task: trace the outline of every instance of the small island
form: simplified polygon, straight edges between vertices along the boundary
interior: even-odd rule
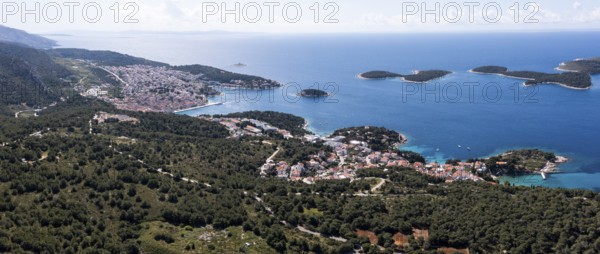
[[[379,79],[400,78],[407,82],[411,82],[422,83],[427,82],[444,77],[452,73],[453,72],[441,70],[434,70],[416,71],[412,74],[406,75],[385,71],[381,71],[371,71],[359,74],[358,77],[364,79]]]
[[[591,77],[588,73],[572,72],[551,74],[531,71],[509,71],[508,68],[500,66],[485,66],[471,69],[470,72],[484,74],[495,74],[513,78],[522,79],[526,80],[523,85],[553,84],[557,84],[563,86],[574,89],[589,89],[592,85]]]
[[[561,63],[557,69],[557,70],[564,71],[578,72],[583,73],[587,73],[591,75],[600,74],[600,57],[595,58],[587,59],[579,59],[572,61]]]
[[[330,94],[322,90],[316,89],[304,89],[306,90],[302,90],[299,94],[299,96],[306,97],[317,98],[322,97],[326,97]]]

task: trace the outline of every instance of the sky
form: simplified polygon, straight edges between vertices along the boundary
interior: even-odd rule
[[[51,0],[27,1],[1,2],[1,21],[3,25],[42,34],[84,31],[173,31],[177,32],[204,31],[254,32],[277,33],[348,33],[461,32],[531,31],[600,30],[600,0],[523,1],[513,0],[480,1],[472,0],[456,1],[346,0],[296,0],[210,1],[188,0],[136,0],[68,1]]]

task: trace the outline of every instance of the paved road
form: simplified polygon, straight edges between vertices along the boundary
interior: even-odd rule
[[[379,178],[380,182],[381,183],[379,183],[371,189],[371,192],[374,192],[378,190],[385,184],[386,180],[382,178]]]

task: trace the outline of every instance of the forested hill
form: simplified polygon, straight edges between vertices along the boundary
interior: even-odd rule
[[[137,57],[132,56],[111,51],[88,50],[84,49],[66,48],[57,48],[55,49],[48,50],[49,54],[56,57],[68,58],[86,60],[92,61],[100,65],[111,66],[143,65],[156,66],[168,66],[168,64],[149,60],[143,58]]]
[[[469,251],[475,253],[600,253],[600,194],[589,191],[518,187],[469,182],[445,183],[443,179],[423,175],[413,169],[397,168],[362,169],[355,180],[320,181],[312,185],[259,176],[260,166],[279,148],[284,149],[278,159],[287,161],[307,153],[302,149],[319,149],[296,139],[287,140],[277,137],[246,137],[230,140],[228,131],[218,123],[181,115],[119,111],[107,103],[76,96],[38,113],[40,117],[22,118],[0,116],[0,253],[320,253],[348,253],[355,247],[367,253],[435,253],[439,250]],[[267,122],[281,121],[281,115],[255,112],[251,113]],[[122,116],[101,122],[92,118],[100,112]],[[379,190],[368,195],[377,179],[363,177],[383,178],[385,182]],[[299,230],[298,226],[315,232],[311,234]]]
[[[19,104],[24,103],[30,106],[35,107],[46,105],[58,100],[62,94],[62,89],[70,86],[62,80],[71,74],[68,70],[53,61],[44,51],[12,43],[0,43],[0,84],[2,88],[0,100],[0,104]]]
[[[235,73],[223,70],[213,67],[195,64],[196,65],[191,65],[177,66],[173,67],[174,69],[187,72],[198,75],[202,75],[202,79],[206,81],[214,81],[225,84],[244,84],[245,87],[258,88],[264,88],[277,87],[281,85],[278,82],[260,77],[257,76]]]
[[[56,45],[56,42],[50,39],[37,35],[30,34],[24,31],[7,27],[0,24],[0,42],[7,42],[16,43],[24,45],[35,48],[50,48]]]

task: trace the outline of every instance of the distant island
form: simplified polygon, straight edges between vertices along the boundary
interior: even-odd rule
[[[525,85],[550,84],[558,84],[569,88],[578,89],[589,89],[592,85],[591,77],[588,73],[576,72],[559,73],[553,74],[530,71],[511,71],[507,68],[502,66],[483,66],[470,70],[470,72],[484,74],[496,74],[514,78],[522,79],[526,79]]]
[[[434,70],[416,71],[412,74],[406,75],[385,71],[376,70],[378,71],[371,71],[359,74],[358,77],[365,79],[380,79],[397,78],[401,78],[405,81],[412,82],[422,83],[430,81],[441,78],[447,75],[453,73],[449,71],[439,70]]]
[[[587,73],[591,75],[600,74],[600,56],[595,58],[587,59],[579,59],[572,61],[561,63],[557,69],[557,70],[566,71],[578,72],[583,73]]]
[[[299,94],[299,96],[306,97],[326,97],[330,94],[322,90],[316,89],[304,89],[306,90],[302,90]]]

